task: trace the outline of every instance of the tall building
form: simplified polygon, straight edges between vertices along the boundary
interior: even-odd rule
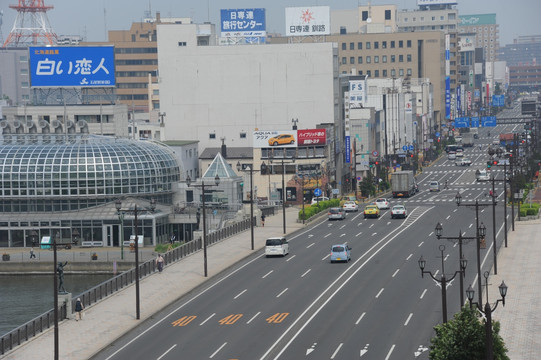
[[[486,60],[491,62],[498,60],[498,52],[500,47],[499,40],[499,24],[496,23],[496,14],[485,14],[463,15],[459,15],[459,34],[468,33],[476,33],[476,39],[475,48],[484,48],[486,55],[485,53]]]
[[[531,36],[521,36],[514,40],[513,44],[509,44],[499,48],[498,58],[503,61],[506,61],[508,66],[517,66],[536,65],[538,60],[541,64],[541,35],[533,35]]]

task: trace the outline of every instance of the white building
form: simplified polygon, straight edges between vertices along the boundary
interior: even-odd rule
[[[225,138],[226,145],[235,147],[252,146],[252,132],[257,129],[272,130],[290,129],[292,119],[298,119],[301,128],[315,128],[317,124],[334,122],[338,113],[337,89],[338,69],[336,44],[330,43],[285,44],[275,45],[199,46],[184,40],[182,25],[170,25],[158,25],[158,58],[160,66],[160,110],[168,114],[165,123],[165,140],[195,139],[200,141],[200,149],[221,146],[221,139]]]

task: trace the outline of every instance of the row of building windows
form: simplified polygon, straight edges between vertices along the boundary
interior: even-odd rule
[[[372,77],[379,78],[381,73],[381,77],[386,78],[390,75],[391,77],[395,77],[397,74],[396,69],[391,69],[389,72],[386,68],[380,71],[379,69],[377,70],[372,71],[367,69],[365,73],[361,70],[358,71],[358,75],[362,75],[366,74],[368,77]],[[398,69],[398,76],[402,77],[402,76],[406,75],[408,76],[412,76],[412,70],[413,69],[409,68],[404,71],[404,69]],[[348,72],[343,70],[342,74],[347,74]]]
[[[117,78],[120,77],[148,77],[149,73],[154,78],[157,74],[155,70],[153,71],[118,71],[115,73]]]
[[[388,45],[392,48],[396,48],[396,44],[398,43],[398,48],[404,48],[404,41],[402,40],[397,41],[394,40],[390,41],[381,41],[381,49],[386,49]],[[365,42],[364,49],[372,49],[372,44],[374,49],[380,49],[380,42],[377,41],[372,42]],[[362,50],[363,48],[363,42],[357,42],[357,49],[355,47],[355,42],[349,42],[349,50]],[[412,40],[406,40],[406,48],[412,48]],[[341,45],[342,50],[347,50],[347,43],[343,42]]]
[[[157,48],[153,47],[154,48],[149,47],[141,48],[122,48],[116,47],[115,50],[115,54],[140,54],[157,53]]]
[[[121,60],[116,60],[115,63],[117,66],[130,65],[157,65],[159,60],[155,59],[144,59],[140,60],[134,59],[119,59]]]
[[[116,97],[117,100],[121,100],[125,101],[132,100],[148,100],[148,94],[131,94],[125,95],[121,94],[117,94]]]
[[[117,88],[121,89],[140,88],[147,88],[149,84],[145,83],[118,83],[117,86]]]
[[[452,24],[448,24],[450,25],[430,26],[420,26],[404,27],[402,31],[406,32],[418,30],[423,31],[432,30],[432,31],[449,29],[451,30],[456,28],[456,25]]]
[[[364,56],[364,62],[367,64],[371,64],[373,59],[373,63],[380,63],[380,56],[376,55],[377,56]],[[354,56],[349,57],[349,58],[349,64],[363,64],[363,60],[363,56],[357,56],[357,63]],[[381,63],[388,63],[388,55],[381,55]],[[396,55],[389,55],[390,63],[396,63]],[[412,55],[407,53],[406,58],[406,62],[412,62]],[[342,57],[341,60],[342,65],[348,64],[347,57]],[[404,62],[404,55],[398,55],[398,62]]]

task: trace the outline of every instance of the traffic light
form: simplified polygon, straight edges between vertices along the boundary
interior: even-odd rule
[[[497,165],[498,163],[497,159],[496,161],[495,159],[493,162],[493,165]]]
[[[415,156],[412,154],[410,154],[410,157],[413,158]]]
[[[495,160],[493,161],[487,161],[487,168],[491,168],[492,165],[496,165],[497,163],[497,161]]]
[[[379,161],[375,161],[375,164],[376,166],[379,165]]]

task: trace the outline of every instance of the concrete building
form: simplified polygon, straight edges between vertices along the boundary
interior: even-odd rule
[[[331,34],[364,33],[393,33],[398,31],[396,22],[397,18],[397,5],[388,5],[372,6],[370,5],[357,7],[356,9],[334,10],[331,11]]]
[[[8,101],[8,104],[13,106],[22,105],[30,102],[31,89],[30,89],[29,60],[28,48],[0,48],[0,79],[0,98]]]
[[[533,66],[537,65],[537,59],[541,59],[541,35],[533,35],[531,36],[520,36],[514,40],[513,44],[509,44],[499,48],[498,58],[502,61],[506,61],[508,66]]]
[[[496,23],[496,13],[486,14],[462,15],[459,16],[459,35],[466,33],[475,33],[476,37],[475,48],[483,48],[485,51],[486,60],[492,62],[498,60],[498,55],[500,46],[499,41],[499,24]]]

